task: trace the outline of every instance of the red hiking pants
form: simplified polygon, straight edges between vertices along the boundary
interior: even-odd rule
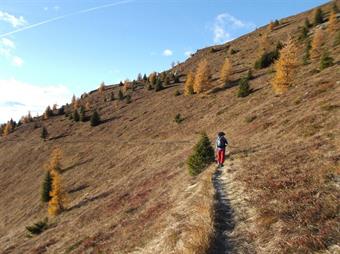
[[[219,164],[223,164],[225,159],[225,149],[217,149],[217,159]]]

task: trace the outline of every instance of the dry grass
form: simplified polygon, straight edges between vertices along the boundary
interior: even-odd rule
[[[273,94],[269,82],[273,76],[267,69],[253,71],[254,79],[250,80],[253,91],[248,97],[240,99],[236,97],[238,80],[253,66],[256,58],[257,41],[266,26],[227,44],[201,50],[185,62],[176,66],[182,79],[204,59],[208,60],[211,77],[209,85],[219,87],[218,74],[227,53],[233,65],[229,86],[216,88],[214,93],[189,96],[173,96],[176,90],[184,91],[181,82],[156,93],[138,87],[131,94],[133,101],[129,104],[116,100],[112,102],[102,100],[113,92],[117,95],[120,87],[107,86],[103,93],[91,92],[78,102],[98,110],[103,120],[102,124],[93,128],[87,123],[75,123],[63,116],[50,117],[47,121],[24,124],[6,137],[0,137],[0,203],[5,205],[0,206],[0,253],[34,253],[48,247],[48,253],[64,253],[67,249],[71,253],[127,253],[135,251],[151,250],[152,245],[158,251],[168,248],[179,253],[206,249],[211,230],[211,217],[212,187],[208,170],[193,181],[188,174],[184,164],[200,131],[206,131],[212,141],[218,131],[225,131],[232,147],[232,157],[241,161],[231,178],[229,196],[234,197],[234,206],[239,208],[240,223],[236,227],[232,236],[238,244],[239,253],[302,253],[335,248],[339,226],[334,199],[339,197],[338,176],[340,152],[338,103],[340,94],[338,64],[321,71],[313,72],[320,65],[317,60],[299,67],[294,84],[284,95],[278,97]],[[40,187],[43,174],[43,167],[55,146],[60,146],[63,150],[62,172],[63,182],[70,201],[66,210],[55,219],[53,226],[37,237],[26,239],[24,227],[46,216],[46,207],[40,204]],[[269,35],[275,45],[276,40],[286,41],[288,34],[298,35],[298,27],[311,12],[280,20],[280,24]],[[329,50],[336,64],[340,62],[340,46]],[[50,140],[43,142],[40,137],[41,124],[48,129]],[[179,125],[173,122],[174,112],[184,114],[185,120]],[[230,48],[240,49],[237,54],[228,54]]]
[[[213,205],[214,201],[214,189],[212,183],[212,175],[214,171],[214,166],[211,167],[199,175],[194,181],[186,190],[182,198],[171,212],[171,216],[166,224],[169,225],[159,237],[155,239],[146,247],[135,252],[136,253],[153,253],[168,254],[172,253],[185,254],[203,254],[208,252],[211,240],[214,235],[213,221],[214,217]]]

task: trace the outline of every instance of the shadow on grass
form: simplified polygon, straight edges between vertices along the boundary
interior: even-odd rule
[[[78,186],[70,189],[68,192],[69,194],[77,192],[85,189],[89,187],[89,185],[87,184],[82,184]]]
[[[84,161],[78,162],[74,164],[63,169],[62,168],[62,173],[64,173],[75,168],[76,167],[80,166],[92,161],[93,159],[94,158],[89,158],[91,159],[88,159]]]
[[[79,208],[83,206],[85,206],[90,203],[97,200],[102,199],[108,196],[112,193],[112,190],[111,190],[104,192],[91,197],[87,197],[79,202],[79,203],[65,210],[67,211],[71,211],[75,209]]]

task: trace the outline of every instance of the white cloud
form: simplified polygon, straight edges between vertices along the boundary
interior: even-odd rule
[[[13,56],[12,60],[12,64],[15,66],[20,67],[22,66],[24,62],[21,58],[17,56]]]
[[[0,41],[1,41],[0,43],[4,46],[10,48],[15,48],[15,43],[11,40],[7,38],[2,38]]]
[[[166,56],[172,56],[173,55],[173,51],[169,49],[166,49],[163,51],[163,55]]]
[[[0,94],[0,123],[7,122],[11,117],[15,120],[19,120],[21,116],[26,115],[30,110],[33,116],[37,114],[42,114],[48,105],[59,104],[57,105],[62,105],[70,101],[72,96],[72,92],[65,86],[61,85],[45,86],[40,86],[29,84],[13,79],[7,80],[0,80],[0,88],[2,92]]]
[[[8,13],[1,11],[0,12],[0,21],[3,21],[10,24],[11,25],[15,28],[19,27],[24,26],[28,23],[27,22],[24,18],[23,16],[17,17]]]
[[[15,49],[15,43],[11,40],[7,38],[4,38],[0,39],[0,56],[3,56],[11,62],[13,66],[20,67],[23,65],[24,61],[20,57],[13,54],[13,49]]]
[[[48,11],[49,8],[47,7],[42,8],[45,10],[43,11]]]
[[[231,32],[240,29],[254,29],[255,25],[252,23],[245,22],[240,20],[233,16],[227,13],[223,13],[216,16],[213,26],[214,42],[217,43],[224,43],[233,39]]]

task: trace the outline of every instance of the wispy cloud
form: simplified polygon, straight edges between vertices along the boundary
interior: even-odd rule
[[[13,41],[7,38],[2,38],[0,41],[1,41],[0,43],[4,46],[10,48],[15,48],[15,45]]]
[[[17,17],[13,15],[6,12],[0,11],[0,21],[3,21],[9,24],[13,27],[15,28],[27,25],[27,21],[25,20],[23,16],[21,16]]]
[[[24,62],[23,59],[18,56],[15,55],[13,51],[15,48],[15,43],[11,40],[7,38],[1,38],[0,41],[0,56],[2,56],[6,58],[11,62],[13,66],[20,67],[22,66]]]
[[[12,60],[12,64],[17,67],[21,67],[23,65],[24,61],[22,60],[23,59],[17,56],[13,56]]]
[[[163,51],[163,55],[166,56],[172,56],[173,55],[173,51],[169,49],[166,49]]]
[[[0,123],[4,122],[12,118],[17,121],[21,116],[26,115],[28,111],[31,111],[32,115],[41,114],[45,109],[49,105],[57,104],[62,105],[71,100],[72,93],[66,86],[62,85],[52,85],[43,87],[22,82],[15,79],[11,79],[7,80],[0,80],[0,88],[2,92],[0,94]]]
[[[6,33],[0,34],[0,38],[6,37],[13,34],[28,30],[50,23],[60,20],[70,17],[78,15],[95,11],[101,9],[103,9],[112,7],[129,3],[134,1],[136,0],[125,0],[117,2],[103,5],[81,10],[64,15],[49,19],[39,22],[29,25],[23,27]]]
[[[56,11],[59,11],[60,10],[60,6],[56,5],[52,8]]]
[[[213,32],[214,36],[213,39],[215,43],[223,43],[231,40],[234,38],[232,32],[235,32],[236,30],[243,29],[254,29],[255,25],[252,23],[247,22],[240,20],[228,13],[223,13],[216,16],[213,26]]]

